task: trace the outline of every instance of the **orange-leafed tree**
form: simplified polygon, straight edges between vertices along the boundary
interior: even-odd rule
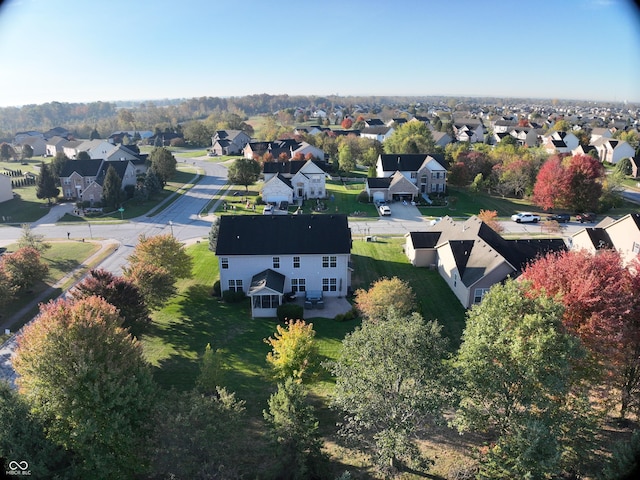
[[[504,227],[497,221],[497,211],[485,210],[481,209],[478,215],[477,215],[479,219],[489,226],[490,228],[499,233],[503,231]]]
[[[416,297],[410,285],[397,277],[392,278],[382,278],[374,282],[368,290],[360,289],[355,292],[355,302],[357,308],[365,318],[371,321],[383,321],[390,313],[391,308],[396,312],[398,316],[405,316],[416,310]]]
[[[12,287],[18,292],[26,290],[34,285],[39,281],[43,281],[48,272],[48,266],[41,261],[40,251],[32,247],[23,247],[12,253],[4,254],[0,259],[0,267],[4,272]]]
[[[297,161],[305,160],[304,159],[304,154],[303,154],[299,152],[292,157],[292,160]]]
[[[346,117],[348,118],[344,118],[341,123],[341,127],[346,130],[351,129],[353,122],[350,118]]]

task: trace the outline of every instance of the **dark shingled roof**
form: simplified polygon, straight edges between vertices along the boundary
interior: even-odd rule
[[[608,233],[604,228],[594,227],[587,227],[585,229],[592,243],[596,249],[611,249],[615,248],[615,247]]]
[[[69,177],[75,172],[84,177],[88,176],[93,177],[97,176],[101,165],[103,161],[102,159],[89,159],[85,160],[70,160],[65,163],[61,173],[59,177]]]
[[[383,188],[381,189],[389,188],[392,178],[390,177],[367,177],[366,181],[369,188]]]
[[[267,269],[253,276],[249,290],[249,295],[257,292],[264,288],[268,288],[276,292],[284,293],[285,276],[271,269]]]
[[[430,156],[443,166],[446,168],[446,163],[443,155],[423,153],[425,154],[382,154],[380,157],[382,163],[383,171],[417,171],[424,162],[427,157]]]
[[[219,233],[216,251],[216,256],[229,255],[267,255],[290,254],[349,254],[351,249],[351,232],[349,228],[346,215],[342,214],[330,215],[224,215],[220,217]]]
[[[412,243],[414,248],[434,248],[439,242],[442,232],[433,231],[431,232],[410,232]]]
[[[292,161],[280,162],[282,161],[266,162],[263,165],[263,173],[278,173],[294,175],[306,164],[307,160],[290,160]],[[324,161],[312,161],[314,164],[324,171],[326,171],[328,167]]]

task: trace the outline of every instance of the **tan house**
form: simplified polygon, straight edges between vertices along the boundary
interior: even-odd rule
[[[596,253],[599,249],[615,249],[620,252],[625,263],[630,263],[640,252],[640,213],[632,213],[624,216],[618,220],[608,217],[604,219],[594,227],[588,227],[574,234],[571,240],[571,249],[584,249],[592,253]]]
[[[527,263],[548,252],[566,250],[563,239],[540,239],[506,240],[474,215],[464,222],[455,222],[450,217],[446,217],[425,232],[411,232],[405,235],[404,251],[413,266],[436,268],[464,307],[469,308],[474,304],[480,303],[484,295],[494,284],[502,282],[507,278],[519,276]]]
[[[369,200],[376,202],[399,200],[409,200],[414,201],[419,195],[419,190],[417,186],[408,179],[400,172],[397,171],[390,177],[371,177],[366,179],[365,189],[369,195]]]

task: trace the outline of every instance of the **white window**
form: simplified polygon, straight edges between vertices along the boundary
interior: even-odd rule
[[[323,268],[336,268],[337,264],[337,256],[323,256]]]
[[[229,280],[229,290],[234,292],[238,292],[243,291],[243,284],[242,280]]]
[[[229,263],[228,258],[223,257],[223,258],[220,259],[221,263],[221,268],[224,269],[228,269],[229,267]]]
[[[306,291],[306,280],[303,278],[299,279],[291,279],[291,288],[293,292],[302,292]]]
[[[280,268],[280,257],[273,257],[273,268]]]
[[[322,288],[323,291],[337,291],[337,279],[335,278],[323,278],[322,283],[323,287]]]
[[[480,303],[482,300],[484,296],[489,290],[488,288],[476,288],[474,292],[474,304]]]
[[[633,242],[632,252],[635,254],[639,254],[640,252],[640,244],[636,242]]]
[[[294,256],[293,259],[293,268],[300,268],[300,257],[298,256]]]

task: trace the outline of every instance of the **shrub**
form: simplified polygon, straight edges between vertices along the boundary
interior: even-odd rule
[[[363,190],[358,194],[357,200],[361,203],[369,203],[369,194],[365,191],[367,190]]]
[[[353,320],[358,317],[358,312],[356,308],[352,307],[350,311],[343,313],[345,314],[339,314],[334,317],[334,321],[341,322]]]
[[[303,319],[303,307],[299,305],[295,304],[281,304],[277,309],[277,317],[280,322],[283,322],[287,319]]]
[[[246,297],[246,294],[242,291],[235,291],[225,290],[222,295],[224,301],[228,303],[239,303],[243,301]]]
[[[214,281],[212,292],[212,296],[218,297],[218,299],[221,295],[221,287],[220,282],[218,279],[215,283]]]
[[[264,204],[262,196],[258,196],[256,199],[255,203],[258,205],[260,205]]]

